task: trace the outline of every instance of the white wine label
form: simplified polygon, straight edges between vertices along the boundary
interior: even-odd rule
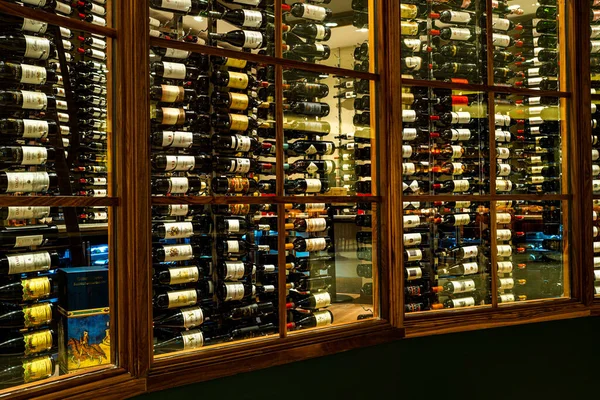
[[[56,107],[58,110],[67,111],[68,109],[68,105],[66,101],[62,100],[56,100]],[[64,115],[60,119],[61,122],[68,122],[69,120],[68,114],[62,113],[58,113]]]
[[[469,123],[471,120],[471,114],[468,112],[451,112],[451,123],[454,124],[462,124]]]
[[[239,233],[240,231],[240,221],[236,219],[227,219],[226,222],[227,232],[230,233]]]
[[[322,188],[322,184],[320,179],[305,179],[306,185],[306,193],[315,193],[320,192]]]
[[[25,64],[21,64],[21,75],[20,82],[30,84],[45,84],[47,77],[47,71],[45,67],[34,66]]]
[[[512,190],[512,181],[507,180],[503,179],[496,179],[496,187],[497,191],[502,192],[507,192]]]
[[[408,228],[412,228],[416,227],[421,224],[420,223],[420,218],[419,216],[411,215],[407,215],[403,216],[403,226],[405,229]]]
[[[23,138],[44,138],[48,136],[49,130],[49,125],[47,121],[34,120],[30,119],[23,119]]]
[[[468,129],[460,128],[462,129],[451,129],[452,137],[451,135],[451,140],[454,141],[462,141],[469,140],[471,137],[471,131]]]
[[[414,36],[418,34],[419,30],[419,26],[416,22],[412,21],[400,21],[401,33],[402,36]]]
[[[244,298],[245,289],[243,283],[225,282],[225,301],[240,300]]]
[[[412,110],[402,110],[402,121],[404,122],[411,123],[415,122],[417,118],[417,114],[416,111]]]
[[[28,91],[21,90],[22,99],[22,103],[21,107],[24,109],[45,110],[48,104],[48,99],[46,94],[44,93]]]
[[[465,297],[467,298],[451,299],[454,308],[459,308],[466,307],[475,306],[475,299],[472,297]]]
[[[236,173],[247,173],[250,171],[251,163],[250,159],[244,158],[239,158],[231,160],[231,164],[229,170],[229,172]]]
[[[306,4],[303,4],[303,9],[302,18],[318,21],[323,21],[327,16],[327,9],[323,7]]]
[[[174,223],[164,223],[165,234],[164,235],[164,239],[174,239],[187,238],[193,236],[193,226],[191,222],[178,222]]]
[[[464,192],[469,190],[470,184],[468,180],[454,180],[454,187],[452,191],[453,192]]]
[[[166,102],[170,103],[178,101],[182,101],[183,99],[184,88],[172,85],[164,85],[164,83],[161,87],[161,95],[160,102]]]
[[[44,164],[47,160],[47,148],[40,146],[22,146],[21,148],[22,152],[22,156],[21,165],[39,165]]]
[[[511,165],[502,163],[497,165],[497,172],[498,176],[509,176],[511,172]]]
[[[195,266],[189,266],[184,267],[175,267],[169,269],[169,273],[170,277],[169,282],[171,285],[180,284],[195,282],[199,281],[199,269]]]
[[[319,308],[328,307],[331,303],[331,298],[329,292],[324,292],[320,293],[317,293],[313,295],[315,304],[313,308]]]
[[[406,57],[404,60],[405,66],[410,69],[414,71],[417,71],[421,69],[423,63],[421,62],[423,61],[421,57],[416,57],[412,56],[414,57]]]
[[[419,39],[404,39],[403,42],[404,46],[409,50],[413,52],[418,51],[421,47],[421,40]]]
[[[462,248],[463,254],[464,255],[463,258],[473,258],[478,256],[478,247],[476,246],[467,246]]]
[[[323,171],[325,174],[329,174],[332,173],[335,168],[335,162],[333,161],[325,160],[324,163]]]
[[[403,242],[404,246],[416,246],[421,244],[422,242],[422,237],[420,233],[410,233],[408,234],[403,234]]]
[[[240,248],[239,241],[237,240],[227,240],[226,242],[227,248],[227,252],[230,253],[238,253],[240,252]]]
[[[422,260],[423,256],[422,251],[419,249],[405,249],[406,255],[406,260],[407,262],[418,261]]]
[[[25,345],[25,349],[23,353],[27,356],[49,350],[52,348],[52,332],[48,329],[44,330],[24,333],[23,336],[23,341]]]
[[[90,44],[91,46],[102,50],[106,49],[107,45],[106,41],[94,37],[90,37],[91,41]],[[176,49],[167,49],[167,54],[170,50],[174,50]],[[187,53],[189,56],[189,52],[184,52],[182,53]],[[180,57],[183,58],[187,58],[187,56],[185,57]],[[181,50],[177,50],[177,51],[181,52]]]
[[[402,140],[405,141],[411,141],[417,138],[417,129],[415,128],[404,128],[402,131]]]
[[[166,156],[166,162],[165,171],[188,171],[192,170],[195,166],[195,156],[187,156],[179,155],[177,156]]]
[[[203,332],[200,330],[188,330],[190,331],[185,331],[181,333],[183,344],[183,350],[189,350],[199,348],[203,346],[204,342]],[[169,1],[165,0],[163,1]]]
[[[242,26],[246,27],[255,28],[259,28],[262,24],[263,20],[261,11],[249,10],[241,10],[243,11],[244,19]]]
[[[33,207],[21,206],[19,207],[8,207],[8,211],[7,215],[6,220],[15,220],[36,219],[47,218],[50,214],[50,207]]]
[[[316,30],[315,36],[315,40],[322,40],[325,38],[326,34],[326,30],[324,26],[323,25],[315,24]]]
[[[192,289],[186,289],[182,290],[171,291],[167,292],[168,304],[168,308],[176,308],[194,305],[197,303],[198,299],[196,290]]]
[[[496,220],[497,224],[507,224],[511,223],[512,219],[512,217],[510,213],[497,213]]]
[[[324,211],[326,208],[326,204],[324,203],[307,203],[305,206],[305,211],[308,212]]]
[[[592,25],[591,28],[591,33],[590,37],[591,39],[595,39],[600,38],[600,26],[596,25]],[[595,9],[594,11],[596,11]]]
[[[417,180],[413,180],[410,184],[411,185],[407,185],[407,188],[403,189],[405,190],[409,188],[414,193],[416,193],[420,191],[419,183]],[[403,184],[405,184],[404,182]]]
[[[510,28],[510,20],[503,18],[493,18],[492,21],[492,28],[497,30],[508,31]]]
[[[496,129],[495,134],[495,138],[496,142],[500,142],[507,143],[511,141],[511,134],[509,131],[505,131],[501,129]]]
[[[503,294],[498,297],[500,303],[507,303],[514,302],[515,300],[515,295],[513,294]]]
[[[498,126],[509,126],[511,118],[507,115],[497,114],[495,116],[495,125]]]
[[[510,149],[505,147],[497,147],[496,152],[497,158],[500,159],[506,159],[510,158]]]
[[[422,269],[419,267],[407,267],[409,268],[405,268],[406,274],[406,280],[410,281],[413,280],[417,280],[422,278]]]
[[[472,14],[466,12],[456,11],[450,11],[450,20],[451,22],[462,23],[467,23],[471,21],[471,16]]]
[[[177,79],[185,79],[186,75],[186,68],[185,64],[168,62],[163,62],[164,71],[163,76],[164,78]]]
[[[468,208],[471,206],[471,202],[469,201],[458,201],[456,202],[455,203],[455,208]]]
[[[163,131],[162,142],[162,146],[165,147],[188,148],[192,146],[193,142],[193,132],[177,131]]]
[[[30,236],[17,236],[15,239],[15,243],[14,248],[25,247],[41,246],[44,242],[44,236],[42,235],[34,235]]]
[[[600,270],[594,270],[594,273],[595,281],[600,281]]]
[[[495,232],[497,232],[497,240],[503,241],[507,241],[511,240],[512,236],[512,231],[509,229],[499,229]]]
[[[332,322],[332,317],[330,312],[326,310],[324,311],[314,311],[313,315],[315,319],[315,327],[322,327],[330,325]]]
[[[56,1],[54,10],[59,13],[61,13],[65,15],[69,15],[72,13],[72,9],[69,5],[59,2],[61,1]]]
[[[106,212],[94,212],[96,213],[92,213],[92,219],[95,220],[107,220],[108,218],[108,213]]]
[[[600,251],[600,242],[593,242],[593,252],[595,253],[599,253]]]
[[[23,192],[39,192],[46,191],[49,187],[50,183],[49,174],[46,172],[6,172],[7,184],[6,193]]]
[[[193,258],[193,249],[191,245],[165,245],[163,247],[165,255],[165,262],[178,261],[184,261],[189,260]]]
[[[244,152],[248,152],[251,148],[252,142],[251,138],[244,136],[240,135],[236,135],[232,137],[232,141],[234,141],[233,149],[237,151]],[[248,166],[249,168],[249,163]]]
[[[183,326],[189,329],[200,325],[204,322],[204,318],[203,311],[201,307],[187,307],[180,310],[182,314],[183,320]],[[188,332],[183,332],[186,333]]]
[[[514,288],[514,279],[512,278],[500,278],[499,280],[498,289],[501,290],[508,290]]]
[[[592,181],[593,185],[593,190],[594,192],[599,191],[600,191],[600,180],[594,180]]]
[[[403,171],[403,175],[410,176],[415,174],[416,170],[415,164],[413,163],[403,163],[402,165]]]
[[[461,175],[465,172],[466,168],[466,166],[462,163],[451,163],[452,167],[452,175]]]
[[[403,145],[402,148],[402,158],[409,158],[411,157],[413,152],[412,150],[412,146],[408,145]]]
[[[325,238],[307,238],[306,240],[305,238],[306,250],[307,252],[324,250],[327,246],[327,242]]]
[[[256,49],[262,47],[263,41],[263,34],[260,32],[250,31],[244,30],[244,43],[242,47],[245,48],[252,49]]]
[[[461,158],[463,155],[463,147],[459,145],[454,145],[450,146],[452,151],[451,158]]]
[[[545,181],[545,177],[540,175],[533,175],[535,176],[531,176],[531,184],[539,184],[544,182]]]
[[[21,29],[23,31],[33,32],[42,34],[46,32],[47,28],[47,23],[34,20],[26,18],[25,19],[24,17],[23,22]]]
[[[461,293],[470,292],[475,290],[475,281],[471,279],[467,279],[469,280],[452,281],[450,282],[452,286],[452,293]]]
[[[600,157],[600,151],[596,149],[592,149],[592,160],[595,161],[599,159]]]
[[[600,229],[598,227],[594,226],[593,227],[593,237],[597,237],[600,233]]]
[[[498,261],[497,264],[497,269],[499,274],[504,273],[511,273],[513,270],[513,265],[511,261]]]
[[[163,8],[176,11],[182,11],[186,12],[190,10],[192,6],[192,0],[162,0],[161,4],[161,8]]]
[[[327,220],[324,218],[307,218],[309,219],[305,219],[306,225],[306,232],[318,232],[325,231],[327,228]]]
[[[162,107],[162,117],[161,124],[166,125],[177,125],[181,119],[185,119],[185,111],[182,109],[174,108]]]
[[[230,120],[230,129],[233,130],[244,131],[248,129],[249,125],[249,119],[247,116],[239,114],[229,114]]]
[[[467,40],[471,37],[471,33],[469,29],[465,28],[450,28],[450,35],[449,40]]]
[[[182,194],[186,193],[189,189],[189,182],[188,178],[184,177],[172,177],[170,178],[169,179],[169,188],[168,192],[174,194]]]
[[[224,280],[238,280],[244,278],[245,267],[243,262],[231,261],[225,261],[225,275]]]
[[[24,57],[29,58],[44,60],[49,59],[51,47],[49,39],[44,38],[25,35],[24,36],[26,43],[26,47]]]
[[[69,114],[65,113],[57,113],[59,121],[59,122],[64,123],[68,123],[69,121]],[[93,123],[96,124],[97,122]]]
[[[26,253],[15,255],[7,255],[8,269],[8,274],[18,274],[39,271],[46,271],[50,269],[51,263],[51,257],[49,252],[35,252],[33,253]]]
[[[464,263],[462,264],[464,272],[464,275],[466,275],[478,273],[478,263],[474,262],[470,262],[472,263]]]
[[[498,257],[510,257],[512,254],[512,246],[510,245],[497,245],[497,253]]]
[[[493,33],[493,37],[492,41],[494,46],[505,47],[511,46],[510,45],[511,40],[510,36],[501,34]]]
[[[457,226],[462,226],[467,225],[471,222],[471,218],[469,214],[455,214],[454,217],[455,221],[454,225]]]

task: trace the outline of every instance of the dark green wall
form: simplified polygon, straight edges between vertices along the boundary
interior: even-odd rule
[[[305,399],[438,399],[442,400],[455,399],[467,400],[514,399],[598,399],[599,347],[600,318],[582,318],[568,320],[404,340],[271,368],[141,396],[136,399],[199,399],[210,400],[275,399],[280,400]]]

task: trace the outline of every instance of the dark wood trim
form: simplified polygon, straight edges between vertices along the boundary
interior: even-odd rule
[[[590,309],[583,304],[571,299],[556,299],[531,302],[530,304],[503,306],[494,309],[490,306],[455,312],[449,311],[447,316],[445,311],[424,313],[425,315],[413,316],[422,318],[410,318],[414,315],[407,316],[405,322],[406,338],[459,332],[492,328],[563,319],[586,317],[590,315]]]
[[[498,85],[478,84],[471,84],[455,83],[431,80],[409,79],[401,79],[403,86],[417,86],[433,88],[437,88],[458,90],[486,92],[507,93],[528,96],[535,96],[564,97],[568,98],[572,97],[572,93],[568,91],[545,91],[526,88],[518,88]]]
[[[106,387],[110,388],[112,383],[120,383],[127,382],[127,385],[131,385],[132,395],[142,393],[143,391],[132,377],[122,368],[118,368],[108,365],[103,368],[99,367],[94,369],[68,375],[64,375],[39,382],[34,382],[16,387],[0,391],[0,399],[23,400],[36,398],[49,399],[64,399],[71,394],[78,393],[81,395],[86,392],[97,396],[96,391]],[[115,396],[120,392],[115,390],[112,394]],[[124,387],[120,389],[129,392]]]
[[[156,360],[148,378],[148,391],[163,390],[172,387],[209,380],[248,371],[250,365],[252,370],[265,368],[327,355],[362,347],[374,345],[400,339],[403,335],[403,330],[390,327],[386,322],[375,320],[348,326],[343,326],[326,329],[315,330],[291,335],[282,339],[274,339],[270,344],[265,341],[260,342],[265,344],[261,346],[254,344],[246,346],[231,346],[225,349],[207,350],[203,352],[204,357],[199,358],[197,353],[187,356],[178,356],[176,364],[162,359]]]
[[[246,52],[243,52],[216,47],[203,45],[194,43],[174,41],[152,37],[149,43],[154,46],[177,49],[199,53],[241,59],[261,64],[265,64],[280,65],[286,69],[298,69],[319,72],[326,74],[371,80],[379,80],[379,75],[366,72],[361,72],[348,69],[335,67],[292,60],[279,57],[274,57]]]
[[[116,70],[115,81],[120,82],[115,91],[117,113],[115,131],[115,181],[116,192],[122,203],[117,209],[115,225],[117,229],[116,240],[120,249],[117,253],[117,319],[119,334],[117,341],[120,365],[136,377],[145,375],[152,359],[151,267],[151,214],[150,191],[150,147],[148,141],[150,129],[149,100],[149,9],[146,2],[134,0],[121,0],[116,3],[116,26],[119,31],[119,40],[116,44]]]
[[[322,203],[355,203],[359,202],[372,203],[377,203],[382,201],[381,196],[224,196],[220,197],[206,196],[169,196],[167,197],[152,197],[151,201],[153,205],[166,204],[278,204],[293,203],[302,204],[319,202]]]
[[[34,19],[42,22],[67,28],[74,30],[83,31],[113,38],[117,38],[117,30],[113,28],[105,27],[67,17],[33,8],[19,5],[5,1],[1,1],[0,4],[0,12],[24,18]]]
[[[119,206],[120,202],[120,199],[116,197],[97,197],[75,196],[8,196],[2,195],[0,198],[0,207],[15,206],[39,206],[62,207],[82,207],[105,206],[112,207]]]

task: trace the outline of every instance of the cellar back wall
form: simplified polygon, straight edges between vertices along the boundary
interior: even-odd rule
[[[587,397],[596,390],[597,359],[600,355],[600,348],[597,344],[597,333],[600,329],[600,318],[590,317],[468,332],[408,339],[310,360],[144,395],[135,399],[145,400],[199,398],[208,399],[286,399],[377,399],[382,398],[423,399],[441,398],[446,399],[571,399]]]

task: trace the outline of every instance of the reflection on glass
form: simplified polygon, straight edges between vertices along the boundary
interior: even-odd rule
[[[498,302],[501,304],[519,301],[559,297],[565,294],[564,279],[565,247],[563,241],[563,210],[560,201],[530,201],[514,200],[514,201],[496,201],[497,244],[498,292]]]
[[[403,221],[404,232],[403,236],[404,250],[403,258],[405,290],[405,313],[431,310],[456,309],[491,304],[490,293],[491,282],[490,267],[491,261],[489,203],[481,203],[469,201],[422,203],[418,201],[404,202]]]
[[[371,194],[371,98],[369,94],[369,81],[352,79],[345,77],[337,77],[297,70],[285,70],[284,75],[284,125],[286,168],[285,192],[289,195],[312,195],[316,194],[337,195]]]
[[[529,97],[510,95],[496,95],[496,120],[506,122],[503,128],[496,130],[496,160],[497,164],[496,191],[500,194],[520,193],[525,194],[530,193],[560,194],[561,190],[561,150],[560,103],[559,98],[547,97]]]
[[[489,165],[488,158],[489,128],[487,116],[487,97],[481,93],[417,87],[406,87],[402,94],[403,109],[402,114],[403,129],[402,133],[403,145],[402,151],[403,163],[403,191],[405,195],[436,194],[477,194],[489,192]]]
[[[65,17],[69,17],[92,24],[100,26],[110,26],[110,20],[107,19],[107,13],[111,8],[111,4],[110,0],[106,1],[103,0],[95,2],[88,0],[81,0],[73,2],[55,1],[50,2],[33,0],[26,0],[21,3],[25,6],[38,9]],[[4,15],[0,17],[1,23],[14,22],[22,26],[23,18]],[[26,18],[26,25],[38,25],[47,26],[47,24],[32,20]],[[62,28],[63,36],[66,36],[70,29]]]
[[[13,206],[0,208],[0,272],[2,279],[0,286],[0,388],[5,388],[110,363],[111,357],[108,262],[107,209],[98,207],[71,208]]]

